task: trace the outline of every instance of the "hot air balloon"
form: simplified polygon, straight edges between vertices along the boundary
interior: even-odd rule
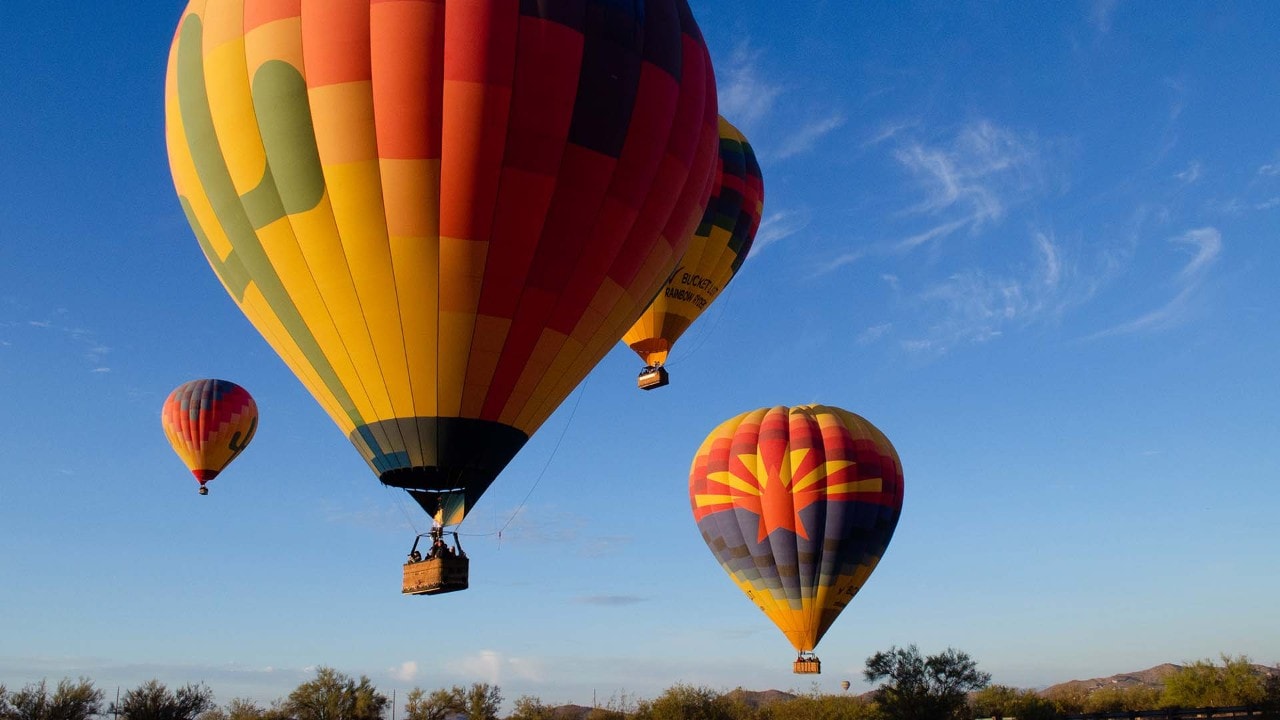
[[[842,680],[840,684],[842,691],[848,691],[851,685],[850,681],[846,680]]]
[[[665,386],[669,380],[664,364],[674,343],[720,294],[745,261],[760,223],[763,207],[763,184],[761,171],[753,150],[743,135],[722,116],[719,120],[719,157],[712,193],[701,221],[677,267],[643,314],[627,332],[622,340],[646,362],[637,382],[642,390]]]
[[[235,383],[216,379],[201,379],[184,383],[172,391],[162,407],[162,426],[173,448],[199,482],[199,495],[208,495],[206,483],[213,479],[244,450],[255,434],[258,418],[256,403],[247,391]]]
[[[440,526],[457,525],[526,441],[638,317],[681,257],[709,196],[717,142],[715,82],[707,49],[686,1],[518,0],[192,0],[183,15],[170,52],[166,90],[166,131],[171,169],[182,207],[211,265],[240,308],[341,428],[383,484],[405,489]]]
[[[738,415],[713,430],[700,447],[691,466],[689,490],[694,518],[707,545],[737,586],[773,621],[800,654],[792,667],[796,673],[820,673],[820,663],[812,650],[868,578],[887,547],[900,516],[903,494],[903,477],[899,457],[887,438],[869,422],[854,413],[830,406],[765,407]]]

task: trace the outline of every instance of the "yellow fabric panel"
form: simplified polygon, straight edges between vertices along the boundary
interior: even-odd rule
[[[243,196],[255,190],[263,180],[267,161],[258,128],[251,90],[244,38],[238,31],[243,25],[243,8],[241,3],[218,3],[209,8],[205,35],[205,71],[211,111],[223,158],[238,193]],[[276,221],[256,232],[261,244],[292,300],[300,309],[309,308],[303,315],[312,330],[331,330],[327,312],[321,306],[316,289],[288,222]],[[271,343],[326,410],[346,432],[355,425],[320,380],[293,340],[278,322],[271,310]],[[210,38],[224,38],[221,46]]]
[[[299,307],[309,325],[313,318],[322,318],[321,311],[330,317],[333,329],[330,333],[327,323],[313,331],[324,354],[333,364],[340,381],[363,418],[385,417],[389,406],[383,393],[383,402],[379,405],[370,397],[368,386],[383,387],[375,355],[331,209],[327,194],[317,207],[307,212],[290,215],[289,220],[295,236],[308,239],[301,249],[311,276],[314,280],[323,303],[322,307]],[[307,297],[296,297],[297,301],[306,302]]]
[[[263,228],[257,233],[266,254],[281,279],[287,293],[314,336],[322,347],[341,347],[341,342],[326,309],[288,219],[282,219]],[[288,346],[296,351],[286,361],[343,431],[348,433],[354,426],[354,418],[350,418],[316,373],[310,362],[305,359],[291,339]],[[355,377],[349,357],[344,353],[325,353],[339,376]],[[289,337],[277,320],[275,325],[283,336]]]
[[[356,81],[308,88],[317,147],[328,178],[328,167],[362,162],[378,158],[374,123],[371,81]],[[380,188],[380,182],[373,185]]]
[[[424,246],[434,250],[431,254],[431,276],[433,280],[438,274],[435,249],[439,243],[439,222],[438,201],[440,178],[440,161],[436,159],[383,159],[379,161],[387,230],[393,236],[400,236],[421,238]]]
[[[302,49],[300,38],[301,19],[296,17],[277,20],[255,28],[245,35],[245,50],[248,67],[255,70],[268,60],[280,60],[290,64],[305,78]]]
[[[434,284],[437,255],[434,251],[436,244],[434,237],[407,237],[394,235],[389,239],[406,361],[410,372],[412,416],[434,416],[438,415],[437,374],[437,354],[436,346],[439,330],[438,304]]]
[[[240,39],[243,35],[244,0],[224,1],[206,4],[202,15],[203,23],[203,39],[206,59],[211,49]]]
[[[798,652],[811,651],[816,644],[816,634],[811,630],[806,632],[804,628],[806,623],[805,610],[793,610],[786,603],[785,599],[779,599],[769,592],[757,590],[732,573],[730,577],[737,587],[763,611],[770,620],[774,622],[788,640]]]
[[[479,301],[489,245],[488,241],[478,241],[446,237],[440,237],[440,257],[441,275],[439,280],[440,303],[443,311],[474,315]]]
[[[365,387],[378,410],[377,419],[412,416],[412,397],[398,305],[397,289],[393,281],[393,268],[383,209],[378,163],[376,159],[339,165],[324,165],[324,173],[338,230],[345,250],[346,260],[376,356],[376,365],[369,369],[380,377],[382,381]]]
[[[242,195],[255,187],[261,180],[266,163],[265,151],[260,140],[249,83],[248,68],[245,59],[243,38],[239,35],[228,36],[222,44],[213,44],[208,25],[204,37],[204,60],[206,84],[210,108],[222,155],[237,191]],[[209,9],[208,22],[226,26],[234,20],[238,25],[243,19],[239,3],[218,3]]]
[[[344,433],[349,432],[354,425],[323,390],[324,387],[286,330],[280,323],[274,311],[254,285],[250,284],[240,305],[241,310],[291,370],[312,393]]]
[[[437,381],[439,397],[438,404],[440,416],[460,416],[467,361],[466,351],[472,340],[476,319],[476,314],[453,312],[442,309],[439,313],[440,329],[438,347],[438,366]]]
[[[484,315],[476,315],[475,330],[466,373],[467,378],[462,401],[462,415],[468,417],[479,417],[497,366],[512,322],[510,318],[500,318]]]
[[[437,289],[439,270],[439,218],[437,198],[439,190],[439,160],[409,160],[381,159],[379,164],[396,290],[407,366],[411,369],[412,416],[434,416],[438,414],[436,345],[439,331],[439,295]]]

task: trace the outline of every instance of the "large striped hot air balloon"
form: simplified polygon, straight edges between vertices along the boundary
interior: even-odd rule
[[[874,426],[856,414],[831,406],[764,407],[732,418],[713,430],[698,450],[691,467],[689,489],[694,518],[707,545],[737,586],[776,624],[800,655],[793,668],[798,672],[819,672],[820,666],[812,652],[836,618],[865,583],[885,551],[899,519],[903,497],[903,477],[899,457],[887,438]]]
[[[256,403],[247,391],[235,383],[216,379],[199,379],[182,384],[172,391],[162,407],[162,426],[174,450],[198,481],[200,495],[208,494],[206,483],[213,479],[244,450],[253,437],[257,427],[258,413]]]
[[[182,207],[210,263],[240,308],[333,418],[384,484],[405,489],[442,525],[458,523],[531,435],[632,324],[676,265],[708,199],[717,143],[715,79],[704,40],[684,0],[194,0],[183,13],[171,50],[166,83],[166,126],[171,169]]]
[[[763,209],[763,179],[754,151],[741,132],[721,116],[719,120],[719,142],[718,163],[711,195],[702,219],[677,267],[643,314],[627,332],[622,340],[646,362],[638,383],[643,390],[666,385],[667,376],[663,366],[673,345],[697,318],[717,299],[745,261],[760,223]]]

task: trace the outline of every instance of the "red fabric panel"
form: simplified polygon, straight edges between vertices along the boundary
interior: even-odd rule
[[[302,35],[307,86],[311,88],[340,83],[370,79],[369,13],[371,7],[365,2],[335,2],[331,0],[304,0],[302,10]]]
[[[514,72],[519,7],[512,3],[476,0],[472,2],[447,3],[445,7],[445,26],[441,185],[440,204],[440,231],[443,236],[475,240],[490,239],[509,116],[511,82]]]
[[[518,5],[508,0],[468,0],[446,4],[446,24],[448,36],[445,47],[445,79],[491,85],[510,86],[512,67],[514,59],[516,31],[519,18]]]
[[[444,7],[443,0],[374,0],[370,16],[371,65],[379,157],[391,159],[423,159],[440,157],[440,144]]]

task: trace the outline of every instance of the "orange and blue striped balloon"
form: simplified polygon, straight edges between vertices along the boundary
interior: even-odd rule
[[[162,408],[162,426],[172,446],[200,484],[200,494],[207,494],[206,483],[215,477],[244,450],[253,437],[257,427],[258,413],[256,403],[245,389],[229,381],[214,379],[199,379],[182,384],[169,395]]]
[[[903,498],[903,473],[897,453],[885,435],[859,415],[831,406],[808,406],[760,408],[728,420],[712,431],[699,449],[691,467],[689,490],[694,517],[706,543],[735,584],[774,622],[799,653],[810,652],[867,580],[888,546],[900,516]]]

